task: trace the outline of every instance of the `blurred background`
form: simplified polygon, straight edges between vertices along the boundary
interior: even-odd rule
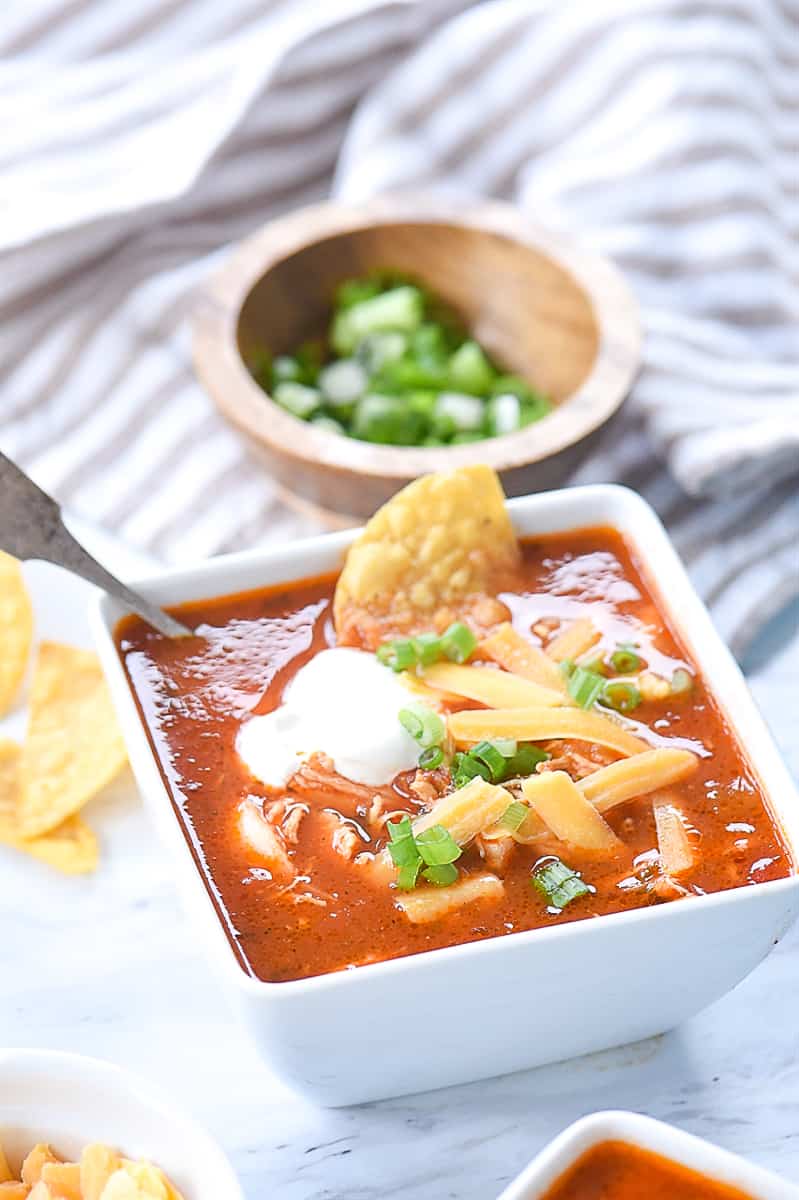
[[[61,500],[82,529],[95,530],[108,556],[122,546],[139,561],[182,562],[317,530],[317,520],[288,506],[235,431],[226,426],[192,373],[189,320],[199,288],[239,240],[274,217],[331,195],[352,202],[399,190],[498,197],[617,261],[641,304],[645,335],[643,368],[623,413],[576,475],[562,482],[615,480],[639,489],[662,515],[725,637],[744,660],[779,616],[779,645],[795,631],[799,570],[799,277],[797,163],[799,144],[799,8],[794,0],[608,0],[596,5],[499,0],[471,5],[463,0],[274,0],[12,0],[0,17],[0,446]]]

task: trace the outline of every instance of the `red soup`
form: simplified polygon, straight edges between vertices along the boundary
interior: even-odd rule
[[[601,527],[527,540],[516,576],[471,604],[468,615],[440,614],[424,637],[397,637],[378,648],[336,647],[331,618],[334,575],[182,606],[174,610],[199,636],[171,642],[134,617],[118,628],[119,650],[176,811],[241,963],[253,976],[270,981],[298,979],[443,947],[702,895],[783,877],[793,870],[788,851],[744,751],[636,565],[634,552],[617,531]]]
[[[748,1194],[726,1184],[713,1181],[705,1176],[663,1157],[630,1144],[615,1141],[601,1144],[590,1149],[545,1193],[543,1200],[640,1200],[643,1196],[648,1200],[753,1200]]]

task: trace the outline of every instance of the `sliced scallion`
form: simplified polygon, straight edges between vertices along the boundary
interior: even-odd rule
[[[515,832],[520,828],[530,811],[527,805],[519,801],[513,801],[506,809],[502,815],[499,822],[503,827],[511,832]]]
[[[626,680],[612,680],[604,683],[601,694],[602,703],[621,713],[629,713],[639,706],[642,699],[640,691],[634,684]]]
[[[294,416],[303,419],[307,419],[318,410],[321,404],[321,396],[318,390],[293,381],[286,381],[278,384],[274,389],[273,397],[279,405]]]
[[[490,782],[499,783],[505,778],[507,766],[507,760],[491,741],[483,740],[472,747],[468,753],[470,757],[488,768],[490,775]]]
[[[444,760],[444,754],[440,746],[431,746],[422,751],[418,760],[418,766],[423,770],[433,770],[440,766]]]
[[[677,668],[673,673],[671,683],[671,692],[675,695],[684,694],[692,690],[694,683],[694,679],[690,672],[683,668]]]
[[[494,746],[504,758],[509,759],[513,757],[517,752],[518,748],[518,743],[516,739],[508,738],[497,738],[492,739]]]
[[[448,830],[444,826],[437,824],[418,834],[415,839],[418,851],[427,866],[436,866],[455,862],[461,856],[462,851]]]
[[[418,662],[423,666],[433,665],[442,657],[441,639],[434,633],[423,633],[412,639]]]
[[[553,908],[564,909],[569,903],[590,893],[591,889],[578,874],[557,858],[550,858],[542,861],[534,867],[531,878],[534,886],[547,900]]]
[[[477,647],[477,638],[467,626],[461,622],[453,622],[441,637],[441,647],[446,657],[457,663],[465,663]]]
[[[446,734],[446,725],[441,716],[426,706],[420,703],[415,703],[401,709],[398,714],[400,722],[409,734],[424,748],[440,745]]]
[[[380,646],[377,651],[377,657],[381,664],[389,667],[396,672],[406,670],[415,665],[417,659],[412,639],[397,639]]]
[[[426,867],[422,872],[423,877],[429,882],[435,886],[443,887],[448,886],[457,881],[458,877],[458,869],[451,863],[431,866]]]
[[[618,645],[611,657],[611,664],[616,672],[623,675],[631,674],[640,670],[643,665],[643,661],[636,651],[636,646],[630,643],[623,643]]]
[[[514,756],[508,760],[506,778],[522,778],[535,773],[538,764],[550,758],[550,753],[531,743],[520,744]]]
[[[412,862],[405,864],[399,868],[397,879],[397,886],[402,890],[413,890],[416,885],[420,871],[423,865],[421,857],[417,854]]]
[[[579,666],[575,666],[568,679],[568,692],[577,705],[584,709],[591,708],[602,692],[606,682],[604,677],[595,672]]]

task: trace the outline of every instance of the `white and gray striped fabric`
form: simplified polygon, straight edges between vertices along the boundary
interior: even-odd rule
[[[322,197],[331,187],[342,198],[360,199],[383,190],[426,187],[512,198],[543,222],[568,229],[620,262],[641,300],[647,333],[644,369],[623,417],[575,480],[616,479],[640,489],[662,514],[725,636],[740,650],[768,617],[799,591],[799,278],[797,168],[799,144],[799,9],[795,0],[610,0],[600,5],[452,0],[225,1],[204,0],[32,0],[5,8],[0,20],[0,444],[78,513],[166,560],[181,561],[312,530],[314,522],[289,510],[192,379],[186,319],[195,289],[230,243],[276,213]]]

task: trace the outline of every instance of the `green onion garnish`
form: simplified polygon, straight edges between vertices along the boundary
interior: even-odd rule
[[[452,885],[458,878],[458,870],[453,864],[442,864],[426,867],[422,872],[423,877],[433,885],[442,887]]]
[[[508,759],[513,757],[517,753],[518,743],[516,739],[508,738],[493,738],[493,745],[496,749],[503,757]]]
[[[445,632],[441,639],[441,646],[446,657],[457,663],[463,663],[467,661],[477,646],[477,639],[470,629],[461,622],[454,622]]]
[[[618,645],[611,657],[611,663],[615,671],[620,674],[631,674],[640,670],[643,665],[643,661],[637,653],[635,644],[623,643]]]
[[[416,663],[416,653],[412,639],[398,639],[381,645],[375,654],[382,665],[388,666],[396,672],[408,669]]]
[[[641,694],[636,686],[627,680],[616,680],[604,683],[601,698],[603,703],[621,713],[629,713],[639,706],[642,699]]]
[[[445,827],[439,824],[433,826],[417,835],[415,840],[418,851],[426,866],[438,866],[455,862],[463,852]]]
[[[397,886],[402,890],[412,890],[415,888],[422,865],[422,861],[417,853],[413,861],[400,867],[397,876]]]
[[[410,735],[424,748],[440,745],[446,735],[446,726],[444,721],[437,713],[420,703],[414,703],[400,710],[398,714],[399,721]]]
[[[676,695],[683,694],[691,691],[694,684],[693,676],[688,671],[683,668],[677,668],[673,673],[671,683],[671,692]]]
[[[412,639],[417,661],[421,666],[427,666],[436,663],[442,656],[443,652],[440,638],[434,633],[423,633]]]
[[[568,679],[568,692],[577,705],[583,709],[587,709],[593,706],[602,691],[606,681],[603,676],[579,666],[575,666]]]
[[[590,893],[591,889],[578,874],[556,857],[541,861],[533,870],[531,879],[534,886],[547,900],[552,907],[562,910],[572,901]]]
[[[418,766],[424,770],[433,770],[440,766],[444,760],[444,754],[440,746],[431,746],[422,751],[418,760]]]
[[[500,819],[499,823],[511,832],[516,832],[524,822],[530,810],[527,805],[519,801],[513,801],[506,809]]]
[[[548,752],[531,743],[524,743],[519,746],[517,751],[507,764],[506,779],[528,776],[535,773],[539,763],[547,760],[551,757]]]
[[[517,744],[511,739],[497,739],[478,743],[467,752],[455,754],[452,765],[453,782],[456,789],[464,786],[478,776],[491,783],[500,783],[511,778],[523,777],[534,773],[539,763],[549,758],[550,754],[532,743]],[[505,754],[512,746],[516,748],[509,758]]]
[[[485,740],[478,743],[468,751],[469,757],[484,765],[488,768],[490,776],[490,782],[498,783],[505,778],[507,764],[507,760],[492,742]]]
[[[398,821],[387,823],[389,839],[388,850],[393,862],[398,869],[397,886],[403,890],[412,890],[417,884],[420,872],[424,877],[437,886],[446,886],[458,879],[458,871],[453,864],[463,853],[447,829],[440,825],[435,825],[414,837],[411,819],[405,814]]]

